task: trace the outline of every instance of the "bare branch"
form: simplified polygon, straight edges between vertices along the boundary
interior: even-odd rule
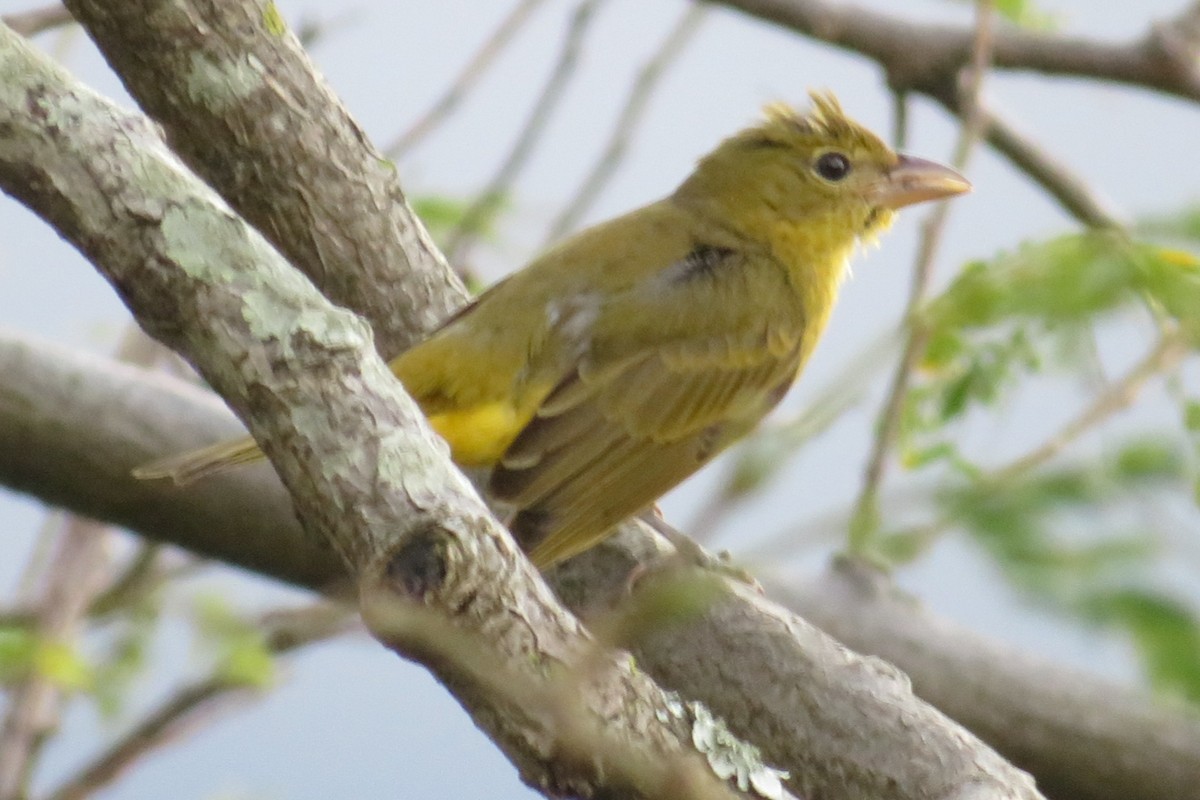
[[[532,153],[554,109],[562,98],[567,85],[575,71],[585,35],[595,13],[605,0],[581,0],[572,14],[559,56],[515,143],[497,171],[475,201],[464,213],[458,225],[448,236],[445,250],[447,259],[461,268],[468,251],[499,209],[512,185]]]
[[[960,68],[970,62],[974,32],[969,28],[917,23],[851,4],[826,0],[717,0],[719,3],[874,60],[882,66],[892,87],[928,93],[932,85],[953,86]],[[1093,39],[1027,31],[1009,27],[997,31],[992,51],[992,66],[997,70],[1028,71],[1131,85],[1200,102],[1200,68],[1195,59],[1200,43],[1200,17],[1193,2],[1177,19],[1154,25],[1146,34],[1128,42],[1115,44]]]
[[[844,558],[816,580],[796,580],[794,576],[763,576],[769,590],[786,604],[859,651],[885,658],[911,677],[915,692],[986,738],[1005,755],[1034,774],[1043,793],[1064,800],[1153,800],[1194,797],[1200,776],[1200,718],[1186,709],[1172,708],[1156,700],[987,639],[929,612],[919,601],[898,589],[887,577],[859,563]]]
[[[575,195],[550,225],[546,239],[547,245],[574,229],[593,204],[616,170],[660,80],[698,30],[710,7],[704,3],[695,3],[687,6],[654,55],[640,70],[607,144]]]
[[[588,644],[587,633],[554,598],[537,573],[450,462],[439,440],[375,352],[363,321],[333,305],[173,157],[146,118],[119,109],[80,86],[8,29],[0,27],[0,186],[46,219],[101,270],[146,329],[184,354],[249,424],[291,494],[297,515],[309,532],[332,547],[354,579],[360,600],[430,613],[489,652],[496,670],[510,670],[546,685],[545,665],[572,661]],[[539,720],[524,716],[478,681],[471,667],[444,656],[420,638],[390,637],[384,643],[401,655],[419,660],[440,677],[530,781],[555,794],[657,796],[619,761],[562,759],[563,742]],[[591,718],[650,759],[666,762],[695,752],[691,730],[672,710],[673,701],[625,658],[616,655],[579,704]],[[998,759],[996,781],[1007,778]]]
[[[454,110],[533,13],[544,0],[520,0],[474,54],[445,92],[412,126],[384,148],[385,155],[394,160],[400,160],[446,118]]]
[[[901,93],[912,91],[927,95],[961,118],[968,112],[958,104],[957,74],[972,58],[974,34],[970,29],[910,22],[901,18],[848,4],[816,0],[719,0],[717,2],[869,58],[881,66],[892,89]],[[1140,38],[1121,44],[1007,28],[996,31],[992,48],[992,67],[997,70],[1036,71],[1046,74],[1121,83],[1200,102],[1200,16],[1194,3],[1176,19],[1156,24]],[[1048,191],[1071,214],[1089,226],[1113,226],[1116,216],[1097,201],[1079,180],[995,115],[991,114],[985,135],[989,143]]]

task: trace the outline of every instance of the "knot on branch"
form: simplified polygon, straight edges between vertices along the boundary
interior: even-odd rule
[[[899,48],[892,51],[887,59],[879,61],[885,72],[887,85],[894,92],[901,93],[913,91],[940,98],[947,95],[955,96],[960,72],[971,63],[971,51],[968,42],[966,46],[944,46],[939,49],[923,49],[919,47]]]
[[[1153,23],[1145,41],[1145,50],[1158,64],[1160,68],[1181,81],[1200,82],[1200,6],[1193,6],[1175,19]]]
[[[404,541],[387,560],[384,572],[386,582],[394,590],[411,599],[419,601],[441,588],[447,576],[446,538],[433,528],[425,528],[405,537]]]

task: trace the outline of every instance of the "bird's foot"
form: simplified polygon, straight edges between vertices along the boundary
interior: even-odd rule
[[[695,568],[743,583],[761,593],[762,587],[750,572],[734,563],[728,551],[712,554],[685,534],[667,523],[655,505],[640,514],[638,518],[669,541],[674,548],[673,552],[639,565],[633,570],[628,579],[630,591],[640,581],[649,575],[669,572],[682,568]]]

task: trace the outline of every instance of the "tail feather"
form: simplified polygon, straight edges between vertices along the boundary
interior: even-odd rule
[[[177,486],[183,486],[242,464],[252,463],[261,460],[265,457],[252,437],[247,436],[225,441],[203,448],[169,456],[132,469],[132,476],[139,480],[171,479]]]

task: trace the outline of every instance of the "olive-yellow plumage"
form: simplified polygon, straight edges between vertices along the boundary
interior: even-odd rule
[[[459,465],[492,467],[488,491],[513,511],[509,527],[539,567],[546,568],[601,541],[616,523],[639,512],[757,424],[793,383],[826,325],[849,257],[860,240],[871,239],[890,225],[897,207],[965,192],[970,184],[947,167],[893,153],[880,139],[845,116],[834,97],[814,94],[812,110],[801,114],[779,106],[768,108],[765,121],[726,140],[669,197],[570,237],[486,292],[423,342],[390,362],[393,371],[447,443]],[[139,477],[171,476],[181,483],[262,455],[248,437],[140,468]]]

